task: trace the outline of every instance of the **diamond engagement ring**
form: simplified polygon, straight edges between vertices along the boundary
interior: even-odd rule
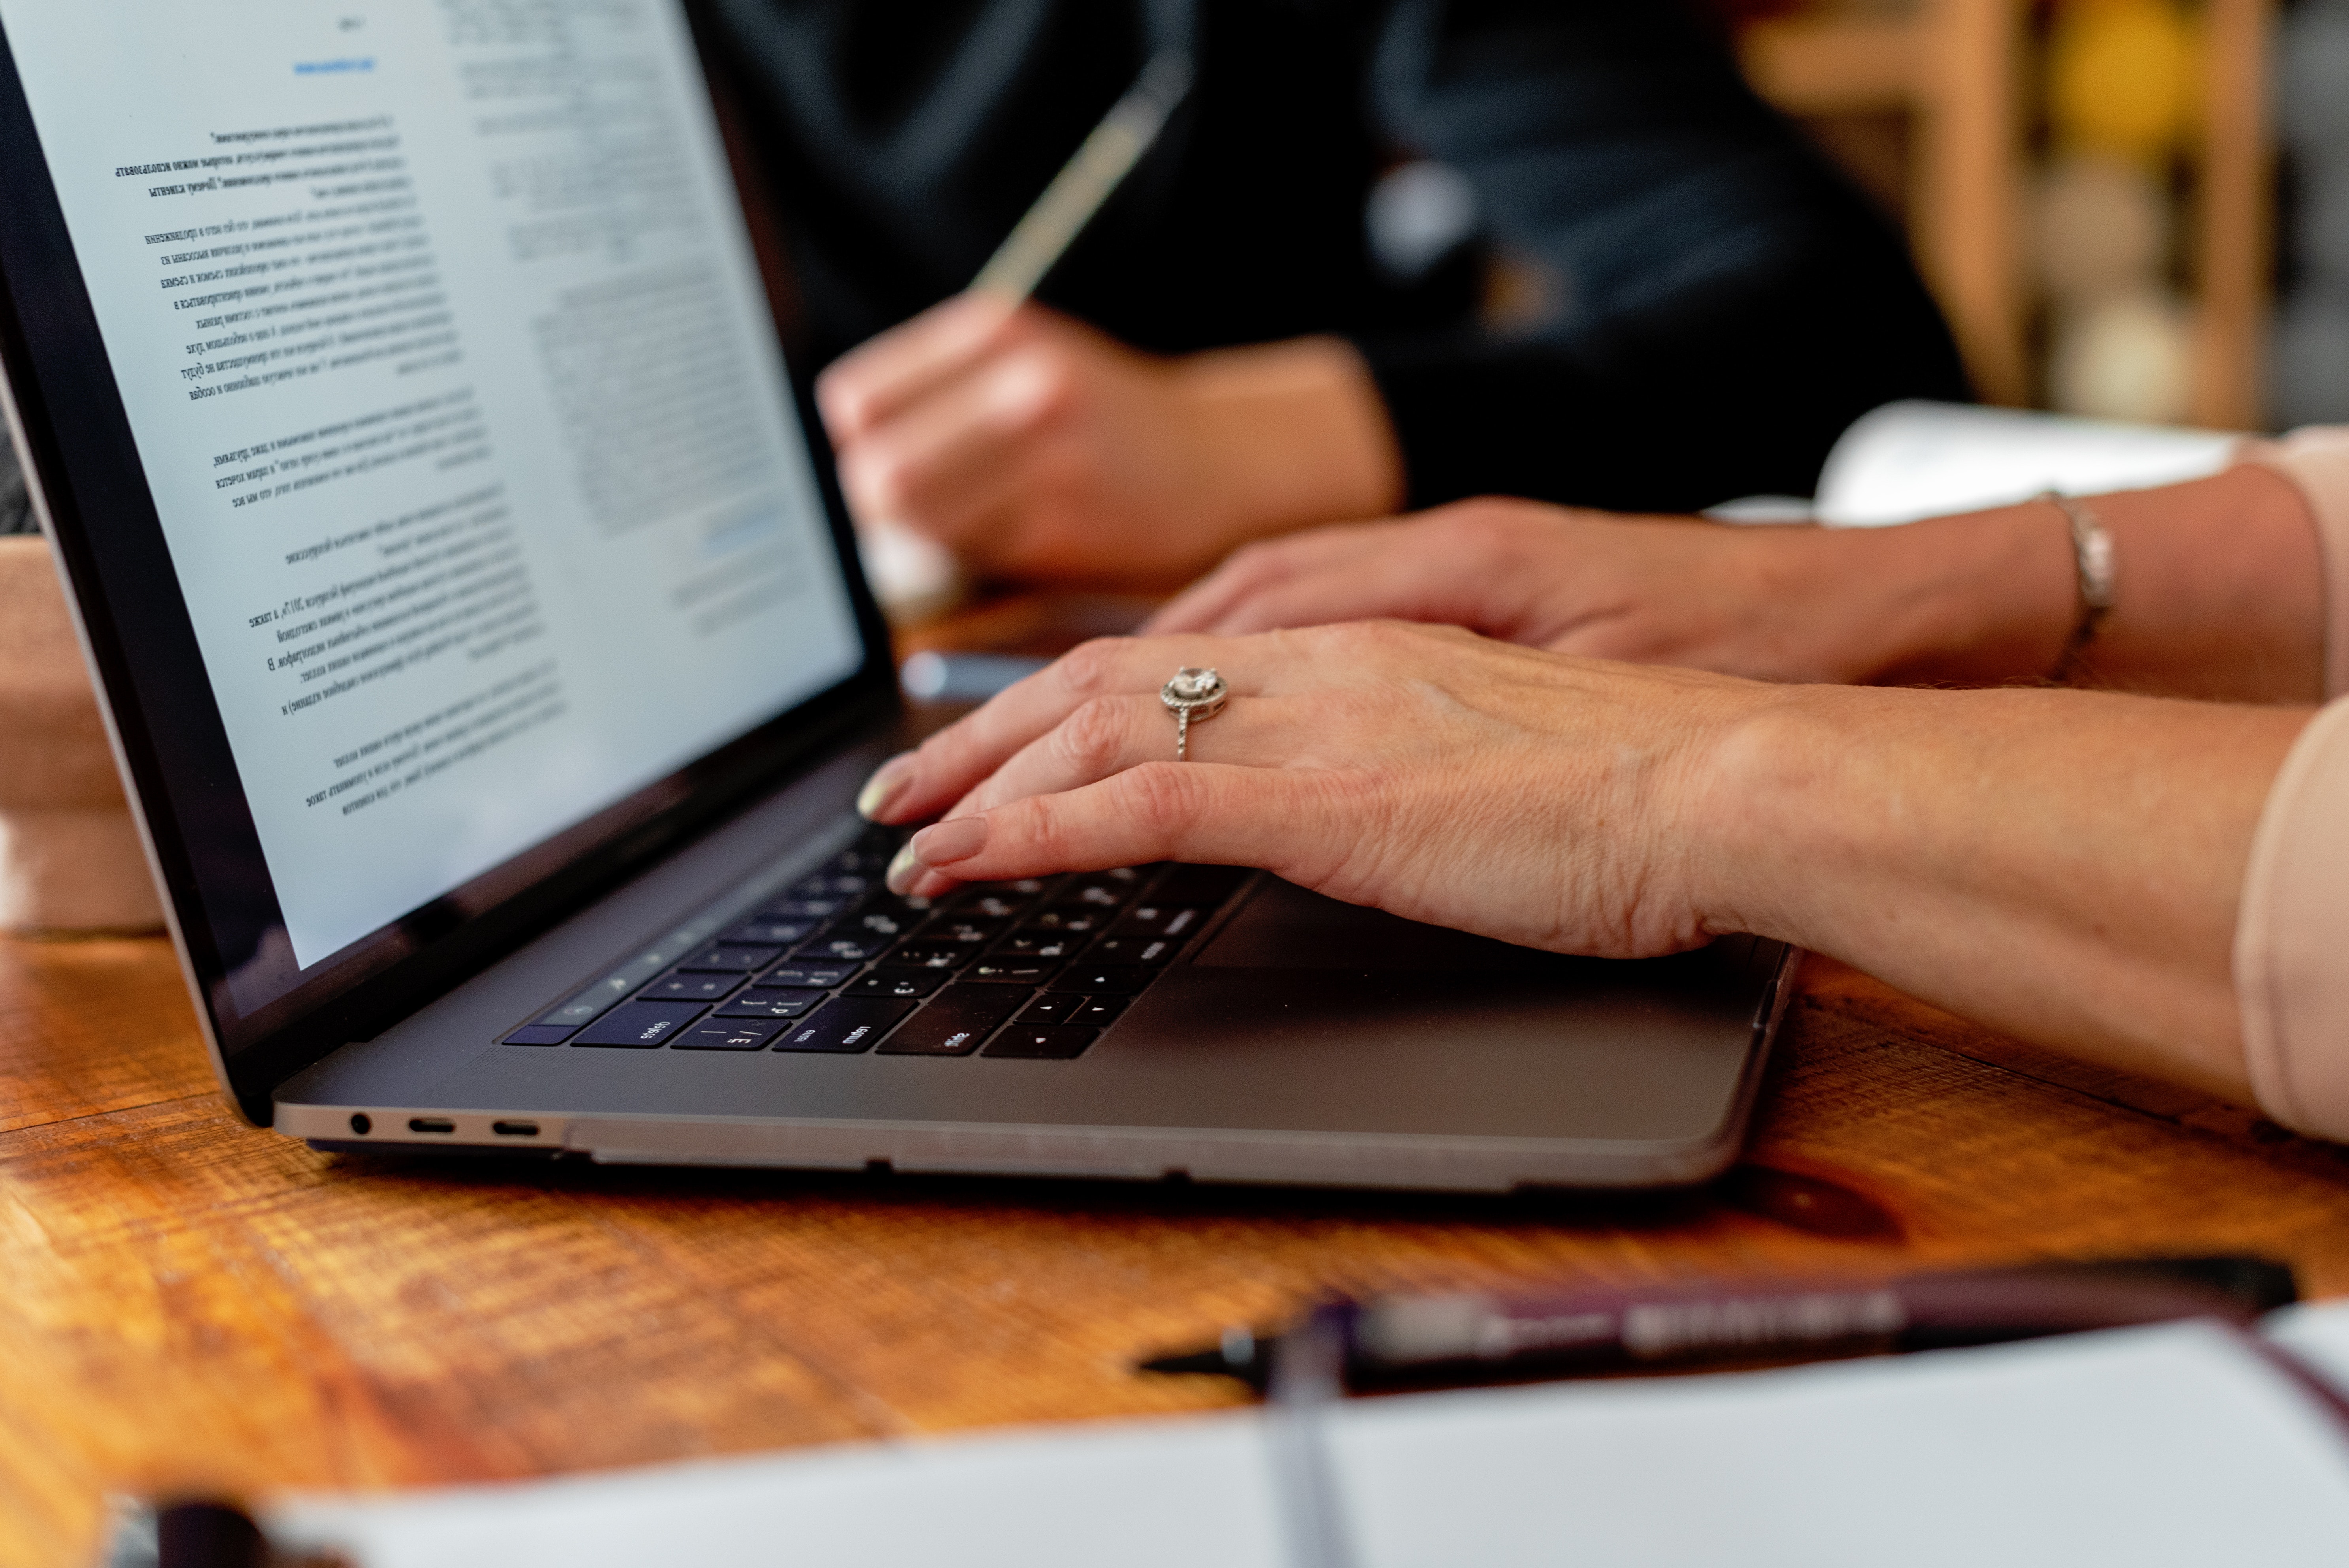
[[[1177,718],[1177,760],[1187,760],[1187,730],[1194,719],[1204,721],[1223,710],[1229,695],[1228,687],[1216,669],[1184,666],[1161,688],[1161,701]]]

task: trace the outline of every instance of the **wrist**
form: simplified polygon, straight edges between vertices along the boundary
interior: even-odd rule
[[[1219,553],[1250,540],[1318,522],[1372,518],[1397,511],[1403,495],[1402,463],[1392,427],[1366,366],[1350,346],[1337,338],[1318,337],[1193,355],[1175,364],[1176,387],[1189,411],[1210,514],[1202,520]]]
[[[2092,683],[2175,696],[2236,701],[2313,701],[2323,696],[2323,573],[2313,521],[2298,489],[2278,473],[2257,465],[2243,465],[2209,478],[2162,488],[2097,496],[2090,503],[2113,535],[2116,559],[2116,603],[2099,635],[2084,649],[2080,662]]]
[[[1745,932],[1817,948],[1823,936],[1814,896],[1836,880],[1837,861],[1847,848],[1837,834],[1857,814],[1847,798],[1854,760],[1869,746],[1876,728],[1869,716],[1889,695],[1860,686],[1752,685],[1723,707],[1692,748],[1688,781],[1672,827],[1684,850],[1690,902],[1704,932],[1714,935]]]
[[[1841,617],[1848,680],[1873,685],[1947,684],[1979,686],[2040,679],[2056,668],[2078,616],[2078,571],[2063,513],[2044,501],[2031,503],[1874,530],[1828,531],[1823,543],[1835,562],[1834,577],[1857,610]]]

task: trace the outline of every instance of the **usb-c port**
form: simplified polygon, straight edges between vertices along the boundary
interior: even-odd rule
[[[521,1121],[501,1120],[493,1122],[492,1130],[497,1135],[515,1137],[537,1137],[540,1131],[539,1124],[533,1121]]]
[[[411,1132],[420,1133],[449,1134],[455,1130],[453,1120],[448,1118],[410,1118],[407,1125]]]

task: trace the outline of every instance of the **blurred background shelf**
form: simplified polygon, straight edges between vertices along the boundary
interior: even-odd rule
[[[2269,0],[1911,0],[1907,5],[1846,0],[1724,0],[1747,75],[1764,96],[1794,117],[1906,223],[1920,267],[1947,312],[1980,393],[1988,401],[2250,429],[2265,425],[2262,370],[2273,273],[2274,182],[2267,86],[2271,13]],[[2161,232],[2150,236],[2153,297],[2176,303],[2121,322],[2089,322],[2048,286],[2074,258],[2045,253],[2060,242],[2068,159],[2102,157],[2142,169]],[[2100,325],[2106,327],[2103,371],[2119,388],[2101,395],[2080,365],[2077,346]],[[2161,375],[2164,330],[2176,339],[2175,386],[2165,400],[2146,378]]]

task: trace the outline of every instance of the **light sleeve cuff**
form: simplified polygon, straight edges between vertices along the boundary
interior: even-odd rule
[[[2256,828],[2236,926],[2233,968],[2248,1073],[2261,1110],[2287,1127],[2315,1136],[2349,1142],[2349,699],[2323,708],[2297,738],[2274,782]]]
[[[2325,612],[2324,689],[2329,696],[2349,692],[2349,426],[2305,427],[2279,440],[2247,441],[2240,450],[2239,459],[2256,462],[2279,471],[2300,490],[2316,523],[2323,572]]]

